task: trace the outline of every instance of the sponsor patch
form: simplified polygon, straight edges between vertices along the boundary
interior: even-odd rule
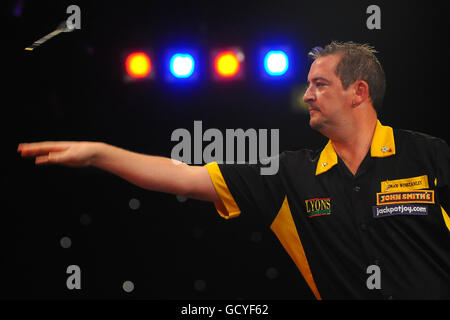
[[[305,200],[306,212],[309,218],[315,217],[318,216],[327,215],[331,214],[331,202],[330,198],[314,198],[316,199],[311,199]]]
[[[421,204],[390,204],[392,205],[372,206],[373,214],[373,218],[379,218],[400,215],[407,215],[411,216],[424,215],[428,215],[428,206]]]
[[[420,203],[433,204],[435,203],[434,194],[434,190],[419,190],[415,191],[393,192],[387,192],[377,193],[377,205],[393,204],[410,203]]]
[[[428,189],[429,187],[428,178],[427,174],[422,176],[414,177],[402,179],[385,181],[381,182],[381,192],[395,192],[412,190],[423,189]]]

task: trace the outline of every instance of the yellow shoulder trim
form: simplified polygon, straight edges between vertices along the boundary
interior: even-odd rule
[[[217,162],[212,162],[205,165],[212,180],[214,186],[222,201],[220,202],[214,202],[215,207],[219,214],[221,216],[226,219],[233,218],[239,216],[241,212],[230,191],[229,190],[218,165]]]

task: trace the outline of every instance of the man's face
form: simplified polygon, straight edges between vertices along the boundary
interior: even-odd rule
[[[305,103],[309,104],[310,118],[310,126],[314,129],[322,132],[331,130],[335,127],[344,123],[349,119],[346,116],[351,109],[352,101],[351,86],[346,90],[344,90],[341,80],[335,73],[336,68],[341,56],[339,55],[330,55],[316,59],[311,66],[308,76],[309,87],[305,93],[303,99]]]

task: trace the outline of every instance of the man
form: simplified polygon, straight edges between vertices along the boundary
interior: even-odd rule
[[[384,73],[372,47],[351,42],[343,43],[333,42],[321,50],[315,50],[310,54],[314,59],[308,77],[309,86],[303,100],[310,105],[310,126],[330,139],[323,149],[315,152],[308,150],[283,152],[279,157],[279,172],[274,175],[261,175],[259,165],[238,164],[232,165],[209,163],[204,166],[191,166],[167,158],[138,154],[102,143],[92,142],[44,142],[18,145],[22,156],[36,156],[36,164],[60,164],[72,166],[94,166],[117,175],[142,188],[182,195],[186,197],[214,202],[217,211],[225,218],[237,217],[240,213],[254,214],[266,221],[294,262],[317,299],[411,299],[424,298],[433,299],[450,298],[450,220],[448,216],[450,199],[450,149],[444,141],[422,134],[383,126],[377,119],[377,112],[382,104],[385,88]]]

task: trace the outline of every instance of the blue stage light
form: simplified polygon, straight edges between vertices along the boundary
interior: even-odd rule
[[[188,78],[193,74],[195,67],[195,63],[194,59],[190,54],[184,53],[176,53],[178,54],[174,54],[170,60],[170,71],[173,76],[177,78]]]
[[[265,55],[264,60],[264,67],[267,73],[272,76],[280,76],[284,74],[285,74],[289,67],[289,60],[287,55],[282,51],[270,51]]]

